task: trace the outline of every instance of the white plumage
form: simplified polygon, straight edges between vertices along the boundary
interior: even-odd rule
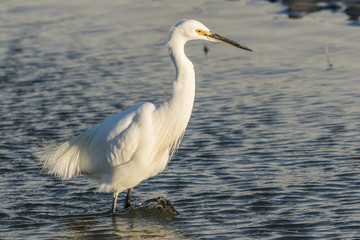
[[[138,105],[121,112],[66,142],[60,145],[50,144],[40,149],[37,153],[38,158],[43,164],[43,169],[63,179],[67,179],[81,174],[85,174],[97,180],[101,191],[114,193],[112,212],[115,212],[116,202],[118,193],[128,189],[126,201],[127,206],[130,202],[131,189],[142,181],[163,171],[179,145],[190,118],[193,106],[195,91],[195,74],[192,62],[185,56],[184,46],[187,41],[196,39],[222,42],[250,51],[250,49],[233,41],[213,33],[201,23],[195,20],[182,20],[172,28],[168,43],[170,55],[176,68],[176,77],[174,82],[172,98],[158,106],[151,103],[146,103]]]

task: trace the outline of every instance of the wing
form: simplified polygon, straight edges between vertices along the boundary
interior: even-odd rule
[[[130,161],[135,152],[137,151],[140,145],[141,139],[146,133],[144,131],[150,131],[152,118],[152,114],[156,107],[154,104],[148,103],[144,103],[131,108],[108,119],[96,127],[96,133],[93,138],[92,142],[90,146],[90,151],[94,157],[93,161],[101,161],[97,169],[101,169],[101,166],[105,166],[105,158],[109,168],[111,168]]]

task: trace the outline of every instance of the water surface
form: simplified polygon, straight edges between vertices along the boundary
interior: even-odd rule
[[[83,1],[73,3],[60,1],[4,1],[0,3],[0,174],[0,239],[7,239],[114,239],[118,238],[179,239],[356,239],[360,234],[360,108],[359,31],[358,26],[348,22],[342,13],[320,12],[298,20],[289,19],[282,11],[282,6],[260,1],[168,1]],[[40,172],[40,164],[34,159],[32,146],[44,138],[62,142],[126,108],[147,101],[160,103],[170,96],[174,71],[165,46],[169,28],[183,18],[196,18],[216,32],[243,43],[255,50],[253,54],[224,45],[208,43],[209,53],[205,56],[202,42],[196,42],[187,44],[187,54],[194,63],[197,77],[197,91],[193,114],[180,149],[163,173],[140,184],[134,191],[132,200],[136,203],[165,194],[181,214],[174,218],[152,215],[127,214],[121,211],[113,218],[107,213],[111,206],[112,195],[97,192],[95,184],[83,176],[66,181],[62,181]]]

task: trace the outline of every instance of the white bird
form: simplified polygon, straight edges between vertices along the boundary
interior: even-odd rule
[[[177,149],[181,141],[189,121],[193,106],[195,93],[195,74],[192,62],[186,56],[184,52],[184,46],[187,41],[194,40],[201,40],[221,42],[249,51],[253,51],[247,47],[212,32],[201,23],[195,20],[182,20],[171,28],[168,44],[170,56],[175,66],[176,76],[173,85],[173,93],[171,98],[158,106],[151,103],[143,103],[119,113],[64,143],[59,145],[50,144],[41,148],[36,155],[43,165],[43,169],[63,179],[67,179],[81,174],[85,174],[97,180],[100,192],[113,192],[112,214],[115,213],[118,193],[128,190],[124,205],[126,209],[130,204],[131,190],[142,181],[163,171]]]

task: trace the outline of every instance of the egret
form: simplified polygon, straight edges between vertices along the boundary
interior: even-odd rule
[[[184,52],[184,46],[187,41],[196,40],[214,41],[228,44],[249,51],[253,51],[246,46],[212,32],[201,23],[195,20],[182,20],[171,28],[170,35],[168,42],[169,54],[175,67],[176,74],[173,86],[173,93],[169,100],[159,105],[155,105],[151,103],[145,103],[132,107],[109,118],[92,128],[59,145],[53,144],[45,144],[36,154],[43,166],[43,170],[62,179],[68,179],[77,175],[84,174],[97,180],[100,192],[113,192],[112,214],[115,213],[118,194],[123,191],[127,190],[124,207],[130,207],[131,190],[142,181],[162,172],[179,146],[190,118],[193,106],[195,94],[195,74],[193,64],[186,56]]]

